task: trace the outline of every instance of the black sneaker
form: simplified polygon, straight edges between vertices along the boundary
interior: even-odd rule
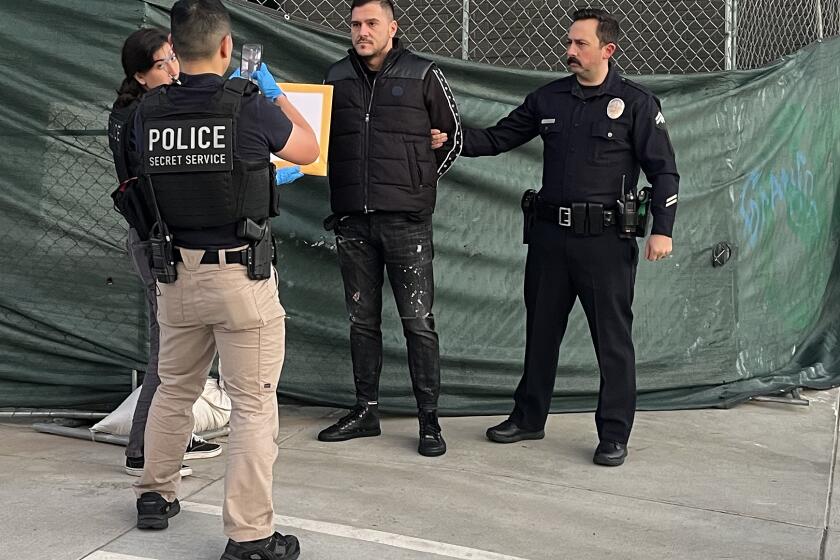
[[[168,502],[159,494],[155,492],[146,492],[141,495],[136,504],[138,514],[137,517],[137,529],[160,530],[168,528],[168,519],[176,515],[180,512],[180,506],[177,498],[172,503]]]
[[[609,441],[600,441],[593,457],[593,462],[598,465],[615,467],[620,466],[624,463],[628,453],[626,443],[622,443]]]
[[[258,541],[240,542],[229,540],[220,560],[296,560],[300,554],[300,547],[297,538],[291,535],[285,535],[275,532],[272,536]]]
[[[184,454],[184,460],[188,460],[203,459],[215,457],[222,453],[222,446],[219,444],[208,442],[199,436],[193,434]]]
[[[378,404],[358,404],[334,424],[323,430],[318,435],[318,440],[325,442],[334,442],[343,441],[355,438],[379,436],[381,432],[378,415]]]
[[[434,457],[442,455],[446,452],[446,444],[442,436],[440,424],[439,424],[436,410],[421,410],[418,412],[419,426],[419,443],[418,450],[419,454],[429,457]]]
[[[131,457],[126,457],[125,468],[125,472],[129,475],[138,477],[142,476],[144,467],[144,457],[133,458]],[[192,468],[186,465],[182,465],[180,471],[181,476],[186,477],[193,474]]]

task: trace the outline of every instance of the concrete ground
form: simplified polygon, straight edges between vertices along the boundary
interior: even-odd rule
[[[281,404],[280,456],[275,471],[274,495],[279,529],[299,536],[304,560],[375,559],[391,560],[442,559],[496,560],[599,559],[840,559],[840,505],[832,501],[836,466],[838,390],[806,393],[810,407],[751,402],[734,409],[639,413],[626,466],[610,469],[591,464],[595,427],[591,413],[552,416],[545,440],[502,445],[486,442],[483,433],[498,417],[443,418],[442,423],[450,451],[441,458],[423,458],[416,453],[416,419],[386,416],[381,437],[331,444],[316,441],[316,432],[342,414],[342,410]],[[123,448],[33,432],[27,423],[4,423],[0,425],[0,559],[179,560],[218,559],[225,544],[220,517],[225,457],[190,462],[196,474],[184,480],[181,492],[182,510],[165,532],[136,531],[132,483],[136,480],[122,472]]]

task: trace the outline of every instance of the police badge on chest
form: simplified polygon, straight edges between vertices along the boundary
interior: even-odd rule
[[[227,171],[233,169],[233,152],[232,119],[216,118],[208,119],[152,121],[147,123],[145,135],[144,165],[147,173],[190,173]]]

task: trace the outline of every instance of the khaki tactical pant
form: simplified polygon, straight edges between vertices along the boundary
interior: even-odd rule
[[[159,387],[153,399],[145,433],[145,465],[143,475],[134,488],[138,497],[145,492],[156,492],[169,502],[175,499],[180,481],[179,469],[193,428],[192,406],[201,394],[217,349],[225,383],[232,405],[228,446],[223,517],[225,534],[236,542],[255,540],[273,535],[272,472],[277,453],[278,419],[276,391],[284,358],[285,312],[278,299],[276,270],[268,280],[255,281],[248,278],[245,265],[225,263],[224,251],[219,252],[220,264],[199,264],[205,251],[180,249],[184,262],[177,265],[178,280],[170,284],[158,284],[158,320],[160,327]]]

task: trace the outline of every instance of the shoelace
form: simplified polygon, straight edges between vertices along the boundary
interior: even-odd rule
[[[440,437],[441,433],[441,428],[435,424],[437,422],[431,422],[428,418],[424,417],[421,419],[422,425],[421,432],[423,437],[431,437],[436,439]]]
[[[355,421],[360,420],[365,414],[367,410],[362,407],[358,407],[353,409],[346,415],[340,419],[338,423],[340,429],[344,429],[351,425]]]

